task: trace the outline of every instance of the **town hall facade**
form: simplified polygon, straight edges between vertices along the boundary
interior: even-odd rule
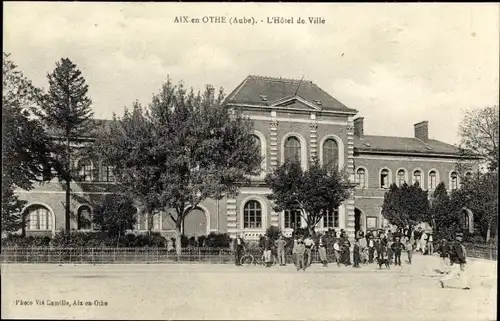
[[[261,174],[253,177],[251,186],[242,187],[238,196],[219,200],[206,200],[186,217],[183,229],[187,237],[206,235],[212,232],[227,233],[233,237],[240,233],[247,239],[259,238],[270,225],[278,226],[288,236],[295,227],[304,223],[298,212],[289,211],[275,212],[267,196],[271,192],[264,182],[265,175],[289,158],[297,159],[305,170],[315,158],[322,164],[335,164],[349,173],[350,181],[356,183],[354,193],[335,211],[327,214],[316,227],[317,231],[345,229],[352,237],[355,231],[388,227],[388,223],[381,215],[384,193],[393,182],[398,184],[419,182],[421,187],[431,193],[442,180],[448,190],[460,188],[460,178],[471,173],[459,173],[456,168],[460,155],[457,147],[429,138],[427,120],[414,124],[414,137],[400,137],[364,135],[364,118],[355,118],[357,111],[344,105],[311,81],[255,76],[249,76],[227,96],[225,102],[233,112],[240,112],[253,121],[255,138],[260,147],[262,159]],[[70,225],[72,229],[85,231],[93,229],[89,219],[92,215],[99,215],[97,207],[105,196],[113,193],[114,178],[111,166],[97,159],[82,158],[75,161],[75,165],[85,177],[84,181],[72,184],[73,196],[71,206],[74,214]],[[53,234],[64,227],[64,192],[59,183],[54,180],[36,187],[33,191],[18,191],[19,196],[29,202],[24,211],[28,223],[25,230],[27,234]],[[138,223],[130,228],[138,232],[152,230],[167,235],[173,233],[173,225],[166,213],[150,216],[138,207]],[[105,125],[108,121],[96,120],[97,126]],[[468,226],[473,227],[473,217],[469,215]]]

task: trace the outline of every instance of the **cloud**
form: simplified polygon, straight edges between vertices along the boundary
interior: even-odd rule
[[[105,3],[9,2],[4,5],[4,49],[36,85],[47,88],[46,74],[54,69],[56,61],[63,57],[70,57],[82,71],[89,85],[96,117],[111,117],[113,112],[120,113],[135,100],[148,104],[152,94],[157,92],[169,74],[174,81],[182,81],[200,91],[206,83],[224,87],[228,93],[249,74],[296,78],[304,76],[365,117],[366,131],[372,134],[413,136],[413,123],[429,119],[431,136],[450,143],[458,142],[457,129],[463,109],[498,103],[499,37],[498,6],[493,4],[338,4],[192,3]],[[255,17],[257,25],[197,24],[174,24],[174,17],[185,16],[201,18],[205,16]],[[327,24],[290,25],[265,24],[266,17],[323,17]]]

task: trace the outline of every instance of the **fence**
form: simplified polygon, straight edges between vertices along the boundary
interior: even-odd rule
[[[177,256],[174,251],[169,251],[164,248],[155,248],[151,247],[141,248],[65,248],[31,247],[26,248],[18,247],[2,247],[1,251],[0,260],[3,263],[49,263],[60,264],[64,263],[81,264],[116,264],[139,263],[208,263],[219,264],[234,263],[234,253],[228,248],[187,247],[182,249],[181,255]],[[482,258],[493,260],[497,260],[497,248],[491,245],[469,244],[465,244],[468,257]],[[319,253],[313,249],[311,261],[315,263],[319,262]],[[263,254],[260,249],[254,249],[248,251],[255,256]],[[328,262],[335,262],[333,254],[329,250],[328,257]],[[292,257],[289,252],[286,256],[286,263],[292,263]]]
[[[116,263],[120,264],[133,263],[213,263],[217,264],[234,263],[234,253],[228,248],[215,248],[193,247],[183,248],[180,256],[173,251],[169,251],[164,248],[62,248],[36,247],[3,247],[1,250],[0,261],[3,263],[49,263],[60,264],[64,263],[81,264],[111,264]],[[319,262],[319,256],[316,250],[312,252],[312,262]],[[257,249],[247,251],[255,256],[262,254],[261,250]],[[285,258],[288,263],[292,263],[292,256],[288,253]],[[333,256],[329,256],[329,260],[333,260]]]
[[[494,245],[490,244],[491,245],[485,244],[464,243],[468,257],[479,258],[493,260],[497,261],[497,251],[498,247]]]

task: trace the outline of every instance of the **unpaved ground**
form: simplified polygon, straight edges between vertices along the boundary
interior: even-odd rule
[[[496,262],[470,259],[469,274],[470,291],[453,288],[441,289],[438,284],[438,275],[433,271],[438,265],[439,258],[415,255],[413,265],[379,271],[372,265],[357,269],[332,265],[327,268],[316,265],[305,271],[297,272],[291,264],[285,267],[236,267],[232,265],[67,265],[63,266],[43,264],[31,265],[12,264],[2,265],[1,307],[2,318],[103,319],[187,319],[346,320],[496,320]],[[56,306],[48,304],[62,300],[68,301],[72,306]],[[20,305],[16,300],[31,301],[32,305]],[[37,305],[36,300],[44,300],[45,305]],[[82,306],[75,305],[75,300],[82,302]],[[92,306],[85,306],[86,301],[92,302]]]

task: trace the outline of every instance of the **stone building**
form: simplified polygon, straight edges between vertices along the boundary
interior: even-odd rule
[[[391,183],[398,183],[419,181],[423,189],[431,191],[443,180],[448,190],[459,187],[461,176],[470,173],[458,173],[455,166],[460,154],[457,147],[429,138],[427,121],[415,123],[415,137],[400,137],[365,135],[362,117],[355,118],[357,111],[344,105],[311,81],[255,76],[249,76],[228,95],[225,101],[232,109],[240,111],[254,121],[254,135],[260,146],[263,158],[261,174],[252,178],[253,186],[241,187],[238,197],[219,200],[207,200],[190,213],[184,223],[184,233],[188,236],[199,236],[214,232],[229,233],[232,237],[241,232],[249,240],[265,233],[266,228],[272,225],[279,227],[288,235],[294,227],[303,223],[299,214],[291,211],[275,212],[266,196],[271,192],[264,183],[265,174],[287,159],[295,158],[305,169],[316,156],[322,164],[333,163],[349,172],[351,181],[357,183],[355,191],[337,210],[325,216],[315,229],[319,231],[333,229],[344,229],[352,236],[356,230],[362,230],[388,227],[387,221],[380,215],[384,194]],[[91,230],[90,215],[97,215],[96,206],[107,195],[112,193],[114,179],[111,167],[96,159],[81,158],[74,163],[86,179],[72,185],[73,195],[71,206],[74,212],[70,228],[77,230]],[[64,192],[58,182],[54,180],[29,191],[19,191],[20,196],[29,202],[24,212],[29,221],[25,231],[29,234],[52,233],[64,227]],[[172,233],[172,223],[166,214],[150,217],[138,208],[139,219],[137,225],[129,228],[139,231],[153,230],[166,234]],[[104,126],[106,121],[98,120],[96,126]],[[88,138],[82,138],[82,144],[92,137],[90,133]],[[472,226],[472,215],[468,214]]]

